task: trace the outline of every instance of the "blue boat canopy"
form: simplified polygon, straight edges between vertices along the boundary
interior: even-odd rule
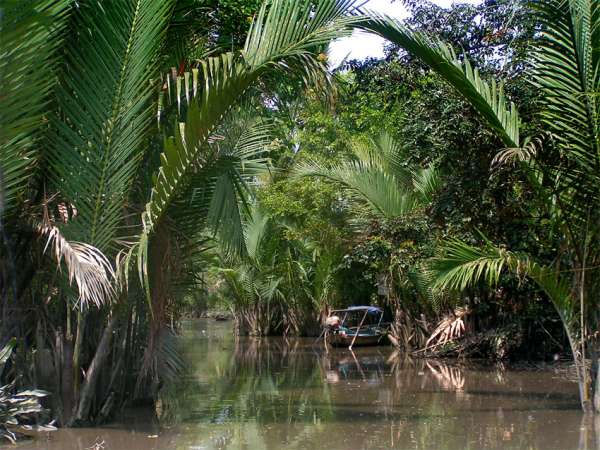
[[[379,307],[373,306],[351,306],[345,309],[333,310],[332,313],[362,311],[366,311],[370,314],[379,314],[383,313],[383,309]]]

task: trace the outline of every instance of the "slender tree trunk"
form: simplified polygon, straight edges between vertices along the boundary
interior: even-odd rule
[[[75,404],[79,401],[79,394],[81,374],[81,355],[86,322],[87,313],[82,311],[81,305],[77,314],[77,325],[75,343],[73,351],[73,395]]]
[[[86,373],[85,379],[81,390],[80,399],[76,413],[70,425],[88,422],[90,418],[90,411],[95,391],[96,384],[102,368],[110,352],[113,331],[118,321],[116,313],[110,317],[92,361]]]
[[[62,383],[61,387],[62,409],[62,423],[66,424],[70,423],[72,417],[74,405],[73,398],[73,338],[71,326],[71,312],[70,305],[66,301],[66,331],[61,346],[61,350],[60,354],[62,371],[61,378]]]

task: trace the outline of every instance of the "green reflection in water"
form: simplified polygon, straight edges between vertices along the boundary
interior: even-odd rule
[[[182,381],[165,389],[160,407],[163,423],[170,427],[172,448],[191,449],[386,449],[584,449],[592,439],[584,434],[594,432],[595,424],[582,424],[577,402],[576,386],[548,370],[529,370],[511,371],[485,366],[467,368],[442,362],[403,359],[390,348],[380,347],[358,349],[353,353],[343,349],[325,352],[322,346],[309,339],[284,340],[276,337],[258,340],[232,337],[228,324],[196,322],[191,324],[183,345],[189,371]]]
[[[19,450],[87,450],[99,443],[98,450],[378,450],[382,449],[441,450],[490,449],[589,450],[599,448],[600,418],[583,418],[578,405],[577,387],[550,368],[539,370],[507,370],[497,366],[458,365],[454,362],[413,360],[403,358],[388,347],[358,348],[352,353],[342,348],[327,352],[311,339],[284,340],[279,338],[257,340],[233,338],[229,323],[197,321],[189,323],[181,343],[187,367],[185,377],[164,388],[159,407],[162,429],[146,410],[128,411],[123,422],[100,428],[58,430],[48,439],[20,443]]]

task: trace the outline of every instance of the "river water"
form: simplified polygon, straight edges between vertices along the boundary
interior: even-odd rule
[[[594,426],[579,411],[576,384],[567,380],[553,367],[520,369],[479,365],[466,366],[448,362],[403,359],[389,347],[326,350],[312,339],[236,339],[231,334],[231,324],[208,321],[189,322],[181,343],[187,367],[185,375],[165,388],[157,412],[161,419],[160,424],[150,412],[128,411],[120,423],[99,428],[60,430],[46,438],[17,445],[21,450],[160,450],[164,449],[191,450],[299,450],[442,449],[453,450],[505,449],[582,450],[596,448]]]

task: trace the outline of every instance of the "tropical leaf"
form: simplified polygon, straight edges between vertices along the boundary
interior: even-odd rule
[[[120,249],[116,240],[118,228],[122,226],[123,207],[138,168],[144,144],[153,125],[153,98],[155,91],[150,79],[158,76],[158,57],[175,0],[113,0],[105,1],[85,0],[78,3],[74,11],[71,26],[76,31],[67,42],[64,69],[60,85],[56,92],[59,114],[52,121],[51,145],[48,154],[48,174],[56,190],[79,210],[78,218],[63,227],[63,232],[71,239],[87,243],[110,255]]]
[[[247,214],[246,195],[249,184],[257,177],[269,170],[269,160],[265,157],[271,140],[272,125],[249,115],[246,111],[231,111],[228,117],[218,129],[219,134],[199,152],[197,168],[190,176],[189,186],[171,205],[168,211],[168,216],[176,225],[177,231],[190,237],[197,236],[204,237],[204,233],[209,232],[218,237],[223,248],[227,247],[230,254],[244,254],[244,248],[242,222],[241,216]]]
[[[463,96],[469,102],[500,138],[506,147],[519,147],[519,139],[520,119],[515,105],[507,100],[504,91],[503,85],[494,81],[487,82],[482,79],[477,69],[473,67],[467,59],[459,59],[453,49],[447,45],[423,34],[412,31],[398,20],[378,13],[368,12],[369,18],[359,24],[359,28],[376,33],[402,48],[425,63]]]
[[[15,347],[17,342],[16,338],[13,337],[8,341],[0,351],[0,377],[2,374],[5,366],[13,351]]]
[[[18,203],[26,199],[24,191],[31,181],[34,167],[39,155],[36,145],[45,128],[47,106],[50,99],[49,95],[56,79],[53,75],[58,59],[57,49],[61,42],[61,34],[65,25],[68,1],[46,0],[33,0],[25,2],[15,0],[3,1],[0,22],[0,86],[2,86],[0,116],[0,215],[13,212]]]
[[[325,66],[316,58],[315,49],[348,32],[349,26],[357,20],[346,15],[352,8],[353,2],[348,0],[321,0],[317,2],[308,1],[275,0],[264,4],[252,24],[242,55],[227,53],[203,61],[197,85],[198,91],[187,112],[186,122],[180,124],[175,136],[167,140],[164,152],[161,156],[161,165],[152,189],[150,201],[147,203],[143,218],[146,233],[151,233],[172,202],[188,187],[191,173],[198,163],[198,157],[203,147],[231,108],[260,77],[275,70],[283,70],[312,81],[322,78],[327,71]]]
[[[519,277],[532,279],[548,296],[557,311],[567,326],[571,323],[574,317],[574,302],[568,284],[561,279],[552,268],[541,265],[534,261],[530,256],[512,252],[506,249],[493,246],[486,238],[484,247],[480,248],[470,245],[459,240],[451,240],[446,242],[442,250],[442,255],[433,259],[431,267],[435,279],[434,288],[462,291],[483,282],[490,288],[497,287],[504,272],[510,272]]]
[[[252,209],[250,217],[244,222],[244,238],[247,254],[249,258],[255,261],[259,261],[261,246],[268,230],[268,228],[270,217],[262,213],[259,208],[256,207]]]
[[[58,227],[49,225],[39,226],[39,233],[47,239],[45,251],[50,248],[59,269],[63,261],[67,269],[69,283],[75,283],[78,289],[80,306],[87,306],[91,304],[99,306],[111,300],[115,295],[114,284],[116,280],[116,275],[110,262],[102,252],[95,247],[85,243],[77,242],[69,242],[62,234]]]
[[[447,293],[433,288],[435,279],[433,273],[422,266],[417,266],[408,270],[406,276],[412,287],[416,292],[423,303],[429,305],[435,313],[441,313],[443,306],[450,306],[443,300],[447,300]]]
[[[326,167],[315,161],[311,161],[300,163],[294,168],[293,175],[297,177],[312,176],[322,177],[334,182],[341,184],[352,197],[359,202],[366,204],[372,214],[378,217],[387,219],[404,216],[422,206],[439,187],[439,179],[437,171],[433,166],[423,169],[413,169],[402,162],[402,148],[396,141],[386,134],[382,134],[379,138],[374,140],[367,148],[361,146],[355,147],[356,160],[343,163],[330,167]]]
[[[540,43],[534,54],[535,64],[532,83],[543,92],[541,103],[544,109],[542,115],[546,128],[554,136],[561,156],[542,162],[554,183],[553,190],[562,205],[565,219],[571,222],[570,227],[587,227],[588,218],[595,215],[600,199],[600,102],[598,96],[600,89],[600,3],[592,0],[545,0],[532,3],[542,25]]]
[[[441,189],[442,182],[439,169],[434,165],[430,165],[423,169],[419,169],[413,172],[413,182],[414,188],[420,195],[423,201],[427,203],[432,202],[434,195]]]

